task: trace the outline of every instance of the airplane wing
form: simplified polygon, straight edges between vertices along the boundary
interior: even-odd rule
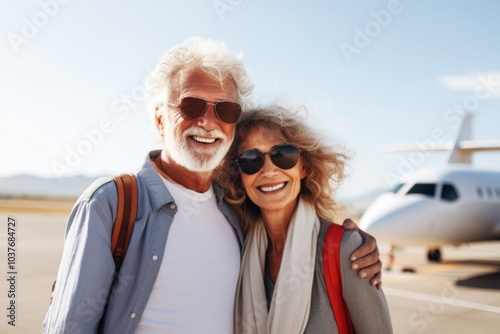
[[[379,147],[379,151],[384,152],[398,152],[421,151],[448,151],[453,149],[453,144],[446,142],[447,143],[432,143],[410,144],[402,144],[384,145]]]
[[[476,152],[474,151],[496,151],[500,150],[500,141],[498,140],[463,140],[458,143],[458,148],[459,146],[460,150]]]
[[[421,151],[448,151],[449,155],[447,159],[448,163],[454,163],[471,164],[471,157],[474,152],[500,151],[500,140],[471,140],[472,114],[465,114],[460,130],[454,140],[450,142],[433,142],[433,141],[409,144],[384,145],[378,149],[382,152],[398,152]]]

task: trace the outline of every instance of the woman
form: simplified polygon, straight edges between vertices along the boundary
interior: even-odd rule
[[[346,155],[325,144],[320,135],[308,126],[295,115],[282,108],[274,106],[269,108],[252,110],[244,113],[237,126],[234,142],[218,175],[219,182],[225,190],[227,201],[235,205],[246,233],[246,238],[235,308],[235,333],[336,333],[337,326],[323,275],[322,260],[322,246],[327,229],[333,219],[335,204],[333,197],[336,186],[342,181]],[[340,255],[343,298],[350,314],[355,333],[393,333],[386,301],[382,291],[375,289],[359,278],[350,268],[349,254],[361,245],[361,238],[357,232],[345,231],[340,246]]]

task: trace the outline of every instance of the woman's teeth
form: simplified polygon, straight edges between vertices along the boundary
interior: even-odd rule
[[[278,190],[284,187],[285,185],[285,183],[283,183],[273,186],[263,186],[259,187],[260,190],[264,192],[270,192]]]

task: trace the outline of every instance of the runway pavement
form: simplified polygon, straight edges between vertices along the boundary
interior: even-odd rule
[[[443,263],[428,263],[426,259],[426,250],[422,248],[407,248],[396,252],[395,263],[391,271],[383,271],[383,288],[389,304],[395,334],[422,333],[479,333],[484,334],[500,332],[500,242],[490,242],[471,245],[456,249],[449,247],[443,249]]]

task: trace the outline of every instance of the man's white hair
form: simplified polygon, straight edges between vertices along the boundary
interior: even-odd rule
[[[226,78],[231,77],[234,81],[237,89],[239,101],[245,109],[246,99],[250,94],[253,88],[253,84],[248,75],[243,62],[241,53],[236,54],[231,52],[223,42],[208,39],[204,39],[200,37],[193,37],[167,51],[148,78],[146,82],[145,93],[150,121],[158,136],[158,130],[155,124],[155,111],[156,107],[163,103],[167,102],[172,92],[177,87],[172,87],[173,78],[180,70],[188,68],[197,68],[216,80],[222,83]]]

